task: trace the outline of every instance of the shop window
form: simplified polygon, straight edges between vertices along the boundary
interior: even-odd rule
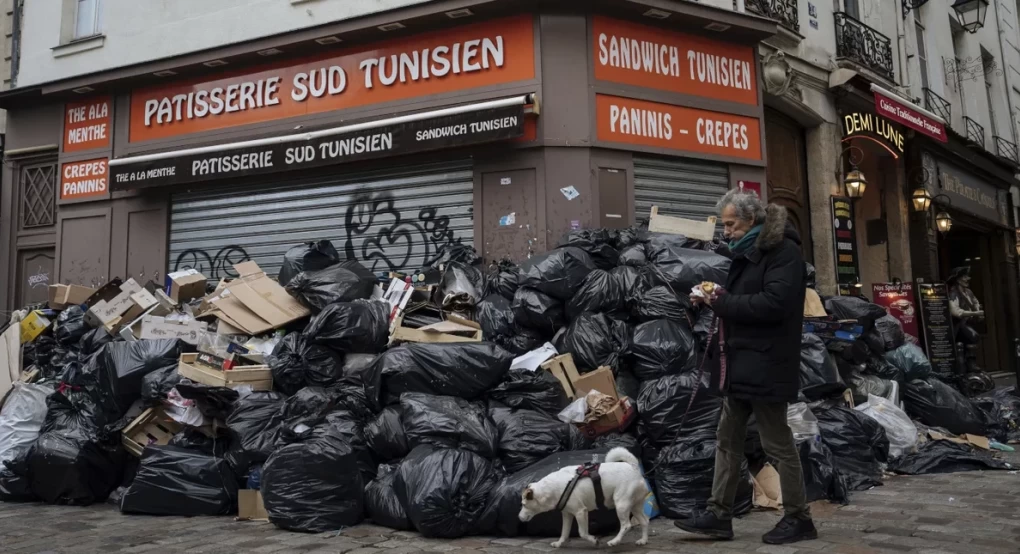
[[[74,38],[79,39],[90,37],[100,34],[100,13],[102,0],[77,0],[76,4]]]
[[[859,21],[861,21],[859,4],[859,0],[844,0],[844,12],[849,16]]]
[[[25,167],[21,173],[21,226],[26,229],[54,225],[54,212],[57,170],[54,162],[49,164]]]

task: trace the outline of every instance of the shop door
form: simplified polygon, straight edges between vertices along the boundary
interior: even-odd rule
[[[803,129],[794,121],[774,110],[766,108],[766,121],[765,125],[767,150],[767,197],[769,201],[787,208],[788,216],[800,235],[802,242],[802,252],[806,261],[813,261],[813,247],[810,229],[810,208],[806,172],[806,159]]]
[[[54,273],[54,249],[50,247],[35,249],[19,250],[18,257],[17,281],[15,285],[16,306],[22,307],[38,303],[45,303],[48,299],[48,288],[50,284],[56,284]]]
[[[635,202],[635,223],[647,222],[652,206],[658,206],[660,214],[704,221],[708,217],[717,215],[716,204],[729,187],[728,169],[726,165],[697,162],[675,158],[641,158],[634,156]]]
[[[286,251],[299,243],[329,239],[343,257],[358,260],[375,272],[414,270],[434,260],[442,249],[453,244],[473,246],[473,172],[470,162],[421,165],[399,169],[290,180],[238,188],[217,188],[208,191],[175,195],[172,201],[168,267],[172,270],[194,267],[211,279],[233,276],[232,265],[251,258],[267,273],[277,275]]]
[[[506,257],[519,262],[529,258],[534,248],[537,225],[537,210],[536,177],[534,168],[520,170],[491,172],[482,174],[482,188],[483,208],[482,220],[484,239],[484,245],[480,253],[487,262],[496,262]]]

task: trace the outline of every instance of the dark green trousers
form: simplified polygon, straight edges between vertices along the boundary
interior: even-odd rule
[[[799,456],[792,433],[787,421],[787,403],[766,403],[752,402],[725,397],[718,432],[713,488],[708,507],[718,518],[727,520],[732,518],[732,508],[741,477],[741,465],[744,460],[744,447],[748,421],[751,414],[755,416],[763,447],[767,455],[778,463],[776,468],[779,476],[785,514],[806,519],[811,517],[806,501],[804,480]]]

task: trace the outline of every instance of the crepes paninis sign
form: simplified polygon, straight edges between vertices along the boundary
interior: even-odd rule
[[[535,78],[534,22],[529,14],[342,50],[297,61],[290,60],[224,76],[134,91],[131,97],[129,142],[146,141],[382,103],[528,80]]]
[[[519,105],[437,117],[312,138],[301,135],[270,144],[229,148],[213,152],[183,151],[179,155],[133,161],[129,158],[114,161],[110,165],[112,190],[122,190],[190,183],[328,166],[338,164],[517,138],[524,134],[524,107]]]

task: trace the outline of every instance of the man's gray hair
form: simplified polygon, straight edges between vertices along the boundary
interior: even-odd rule
[[[755,225],[763,223],[766,217],[766,209],[760,198],[756,194],[743,192],[739,189],[731,189],[717,202],[717,207],[720,213],[728,206],[733,206],[739,219],[746,221],[750,221]]]

